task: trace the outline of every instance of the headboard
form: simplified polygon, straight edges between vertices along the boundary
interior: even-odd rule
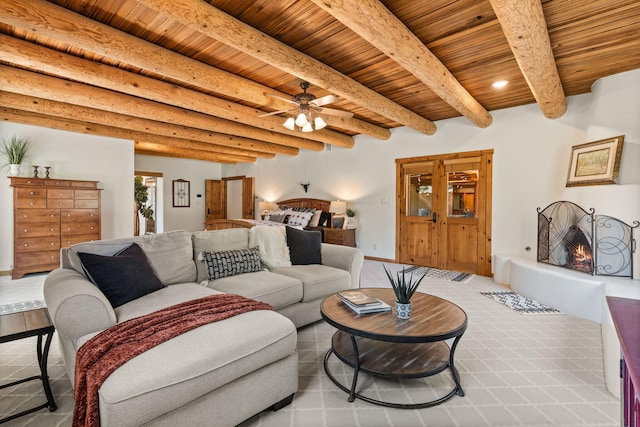
[[[294,199],[290,199],[277,202],[277,204],[280,208],[289,207],[312,208],[327,212],[329,211],[330,201],[312,198],[296,198]]]

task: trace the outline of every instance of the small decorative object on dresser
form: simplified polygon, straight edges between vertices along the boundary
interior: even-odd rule
[[[27,153],[31,144],[30,139],[25,137],[19,137],[14,135],[8,138],[3,138],[3,142],[0,151],[5,158],[10,167],[8,176],[19,176],[20,172],[20,165]]]
[[[428,273],[425,271],[421,276],[414,278],[414,274],[412,270],[407,281],[407,272],[403,269],[396,272],[395,276],[383,265],[386,274],[390,282],[396,297],[396,302],[395,304],[398,318],[403,319],[407,319],[410,317],[411,309],[411,298],[416,291],[420,283]]]

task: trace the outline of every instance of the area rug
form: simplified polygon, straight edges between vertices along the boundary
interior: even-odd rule
[[[464,273],[427,267],[417,266],[412,266],[405,269],[405,272],[412,272],[419,277],[426,272],[426,278],[436,279],[459,282],[463,283],[471,280],[474,276],[474,274]]]
[[[27,301],[10,304],[0,305],[0,315],[14,313],[36,309],[45,307],[44,301],[40,300],[30,300],[32,301]]]
[[[565,314],[558,310],[511,291],[486,291],[480,293],[509,308],[521,314]]]

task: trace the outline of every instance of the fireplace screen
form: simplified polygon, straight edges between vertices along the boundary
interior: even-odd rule
[[[538,261],[574,270],[592,274],[626,277],[633,277],[632,255],[635,249],[635,242],[633,238],[633,229],[640,225],[636,220],[633,227],[615,218],[602,215],[595,215],[594,208],[587,211],[572,202],[562,201],[553,203],[542,210],[538,209]]]

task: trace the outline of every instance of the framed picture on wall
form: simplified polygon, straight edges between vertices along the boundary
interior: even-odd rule
[[[176,180],[173,180],[173,186],[172,190],[173,196],[173,207],[190,207],[190,181],[180,179]]]
[[[589,185],[614,184],[618,176],[619,172],[623,145],[624,135],[611,138],[579,145],[573,146],[567,182],[566,187]]]

